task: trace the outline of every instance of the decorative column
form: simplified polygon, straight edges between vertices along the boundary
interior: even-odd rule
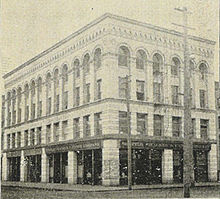
[[[42,148],[41,161],[41,182],[49,182],[49,164],[47,155],[45,151],[45,148]]]
[[[162,160],[162,183],[172,183],[173,181],[173,150],[171,149],[164,149]]]
[[[24,152],[22,149],[21,154],[20,169],[20,181],[23,182],[25,181],[25,176],[26,164],[25,159]]]
[[[8,179],[8,165],[7,160],[8,162],[7,158],[7,154],[5,153],[1,154],[3,155],[2,162],[2,179],[3,181],[7,181]]]
[[[217,181],[217,145],[215,144],[211,144],[211,150],[209,151],[208,158],[208,176],[210,181]]]
[[[76,184],[77,182],[77,153],[74,151],[69,151],[68,154],[68,183],[71,184]]]
[[[119,149],[118,145],[117,140],[105,140],[103,141],[102,160],[102,185],[112,186],[113,185],[119,185]]]

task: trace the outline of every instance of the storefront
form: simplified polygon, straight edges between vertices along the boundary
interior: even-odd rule
[[[68,183],[68,156],[67,152],[63,152],[59,153],[55,153],[49,154],[48,158],[49,160],[49,182],[52,183]]]
[[[25,174],[26,172],[26,177],[25,181],[32,182],[40,182],[41,180],[41,148],[36,148],[38,149],[34,149],[24,150],[25,161],[26,169]]]
[[[77,172],[77,183],[82,184],[101,185],[102,181],[102,156],[101,141],[91,141],[89,142],[71,143],[59,145],[55,145],[46,147],[46,153],[48,157],[49,167],[49,183],[68,183],[68,160],[68,152],[72,151],[76,153],[77,159],[76,157],[76,162]]]
[[[173,153],[173,182],[176,183],[182,183],[183,181],[183,150],[174,150]]]
[[[15,151],[13,152],[8,152],[7,154],[8,170],[8,179],[6,180],[13,181],[20,181],[20,168],[21,156],[20,158],[21,154],[20,151]]]

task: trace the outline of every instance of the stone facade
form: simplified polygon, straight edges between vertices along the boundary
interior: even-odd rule
[[[130,76],[130,83],[131,132],[133,141],[167,142],[171,144],[182,143],[184,138],[183,125],[183,82],[184,78],[183,73],[184,66],[183,61],[183,53],[184,47],[182,35],[177,32],[112,15],[106,14],[35,57],[4,76],[5,82],[5,92],[3,104],[3,131],[2,135],[3,145],[3,180],[8,180],[7,167],[7,154],[10,153],[10,157],[16,157],[15,151],[21,151],[20,181],[25,181],[25,159],[24,151],[33,150],[31,156],[41,155],[41,182],[48,182],[51,174],[48,148],[58,147],[52,150],[55,153],[67,151],[68,163],[68,183],[76,184],[78,175],[77,150],[102,149],[102,185],[118,185],[120,181],[120,142],[126,139],[126,135],[121,134],[119,128],[119,111],[126,112],[126,101],[120,94],[119,77]],[[195,56],[191,63],[193,65],[191,82],[192,92],[192,116],[195,120],[194,144],[211,145],[208,161],[209,180],[215,181],[217,175],[216,118],[214,73],[213,58],[215,42],[196,37],[190,36],[190,53]],[[173,148],[163,147],[162,152],[162,183],[173,183]],[[138,118],[137,113],[147,114],[145,133],[141,135],[138,130]],[[154,122],[155,115],[160,115],[163,119],[162,132],[161,136],[155,136],[155,127]],[[181,118],[181,122],[178,136],[174,136],[173,117]],[[201,135],[201,120],[208,121],[207,135]],[[160,101],[155,103],[155,84],[160,84]],[[173,86],[177,87],[177,103],[173,103]],[[146,57],[143,61],[136,56],[140,52],[144,52]],[[177,74],[172,68],[175,63],[173,57],[178,61]],[[155,65],[159,64],[160,69],[158,75],[154,70]],[[137,97],[139,90],[144,97],[138,101]],[[127,62],[127,66],[119,65],[121,55],[121,61]],[[155,55],[161,58],[160,63],[155,62]],[[138,61],[145,66],[137,68]],[[205,92],[201,103],[201,90]],[[67,149],[58,146],[66,144]],[[12,138],[14,132],[17,139]],[[137,85],[141,82],[140,89]],[[93,143],[94,139],[99,143]],[[17,132],[20,132],[20,139]],[[34,152],[38,149],[39,153]]]

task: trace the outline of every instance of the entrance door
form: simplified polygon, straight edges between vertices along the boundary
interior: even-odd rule
[[[84,184],[92,184],[92,150],[87,150],[85,151],[84,152]]]
[[[208,153],[207,151],[202,151],[202,150],[200,151],[194,151],[194,160],[195,170],[194,168],[195,172],[195,181],[198,182],[207,182],[208,180],[208,163],[207,159]]]
[[[150,150],[151,169],[151,182],[154,184],[162,183],[162,151],[160,150],[152,150],[154,149]]]
[[[183,152],[181,151],[175,151],[174,149],[173,154],[173,179],[175,183],[182,183],[183,181]]]
[[[93,163],[94,169],[94,184],[97,185],[101,185],[102,181],[102,150],[100,149],[96,150],[94,150],[94,165]]]
[[[60,174],[61,175],[60,165],[61,167],[60,160],[60,153],[55,153],[54,156],[54,183],[60,183],[61,178]]]
[[[133,150],[133,183],[136,184],[147,184],[148,179],[149,161],[149,152],[147,150],[139,149],[137,150]]]

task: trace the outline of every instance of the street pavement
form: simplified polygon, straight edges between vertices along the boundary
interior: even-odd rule
[[[10,187],[2,186],[1,195],[1,199],[68,199],[77,198],[82,199],[99,198],[106,199],[104,198],[110,199],[114,199],[121,198],[119,199],[140,198],[183,198],[183,189],[174,187],[174,188],[147,189],[137,190],[118,190],[96,191],[89,191],[83,190],[85,191],[59,190],[48,190],[32,188]],[[220,186],[199,187],[195,187],[191,189],[191,197],[196,198],[220,198]]]

